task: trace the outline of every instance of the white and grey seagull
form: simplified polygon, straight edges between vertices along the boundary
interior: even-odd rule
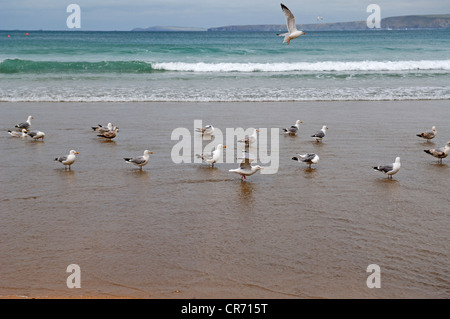
[[[34,131],[26,133],[26,135],[30,136],[32,139],[36,140],[40,139],[44,140],[45,134],[44,132],[40,131]]]
[[[420,137],[427,140],[428,141],[432,139],[436,136],[437,132],[436,128],[434,125],[431,130],[432,131],[426,131],[419,134],[416,134],[416,136]]]
[[[22,138],[27,136],[27,132],[29,132],[25,129],[20,130],[22,131],[16,131],[8,130],[8,133],[13,137],[22,137]]]
[[[150,150],[145,150],[143,156],[140,156],[132,158],[124,158],[124,160],[128,163],[133,164],[137,166],[142,170],[142,167],[146,165],[149,161],[149,154],[153,154],[153,152],[148,151]]]
[[[257,140],[257,133],[261,132],[260,131],[259,129],[254,129],[252,135],[246,137],[238,141],[238,142],[245,143],[245,145],[247,145],[254,144]]]
[[[305,32],[298,30],[297,29],[295,21],[295,18],[291,11],[283,4],[281,2],[281,6],[282,10],[286,17],[286,24],[288,29],[288,33],[277,34],[277,36],[284,36],[283,44],[284,43],[288,42],[286,43],[290,44],[290,41],[300,36],[305,34]]]
[[[392,175],[396,174],[400,169],[401,168],[400,157],[396,157],[395,162],[391,164],[377,166],[372,168],[375,169],[373,170],[379,171],[387,175],[388,175],[388,179],[392,179]]]
[[[71,165],[75,162],[76,159],[76,155],[74,154],[79,154],[77,151],[73,150],[72,149],[69,153],[69,155],[59,157],[54,159],[54,160],[62,163],[65,167],[66,170],[68,165],[69,170],[71,169]]]
[[[211,165],[211,167],[214,167],[214,164],[218,162],[221,159],[222,155],[222,149],[225,148],[226,148],[226,146],[222,144],[218,144],[215,149],[214,151],[209,154],[196,154],[197,158],[200,158],[207,163]]]
[[[239,168],[235,169],[230,169],[229,172],[232,172],[241,175],[241,179],[242,181],[246,180],[246,177],[254,174],[258,171],[264,169],[264,168],[259,165],[252,166],[251,163],[252,159],[248,156],[245,156],[244,160],[241,162]]]
[[[113,126],[114,127],[112,123],[108,123],[106,127],[100,124],[97,125],[99,126],[93,126],[92,129],[96,132],[102,133],[107,132],[113,130]]]
[[[22,129],[29,129],[31,125],[31,119],[34,119],[34,117],[30,115],[25,122],[20,123],[14,126],[17,128]]]
[[[319,160],[320,159],[318,155],[314,153],[307,153],[305,154],[297,154],[297,156],[292,158],[292,160],[295,160],[299,162],[302,162],[307,163],[310,169],[312,164],[317,164]]]
[[[424,152],[438,158],[438,163],[442,164],[442,159],[447,157],[449,155],[450,151],[450,140],[445,146],[440,148],[434,149],[424,150]]]
[[[319,142],[323,140],[322,139],[325,137],[326,133],[326,130],[328,130],[328,128],[325,124],[320,131],[318,131],[313,135],[310,137],[314,137],[318,143]]]
[[[297,135],[297,133],[299,129],[300,124],[304,122],[301,122],[303,121],[297,120],[295,124],[287,128],[283,128],[284,133],[290,135]]]

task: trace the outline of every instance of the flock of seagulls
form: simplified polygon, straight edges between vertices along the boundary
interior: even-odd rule
[[[44,140],[45,133],[40,131],[28,131],[31,126],[31,119],[34,119],[34,117],[30,115],[25,122],[15,125],[16,130],[8,130],[8,133],[13,137],[18,137],[23,138],[30,137],[35,140],[40,139]],[[109,139],[113,139],[117,136],[117,132],[119,132],[119,128],[111,123],[109,123],[105,126],[99,124],[96,126],[92,126],[93,131],[97,133],[97,136]],[[54,160],[63,164],[65,169],[71,170],[71,165],[76,161],[76,155],[80,153],[74,150],[70,150],[69,154],[62,156],[54,158]],[[131,158],[123,158],[128,163],[138,166],[142,171],[142,167],[146,165],[149,161],[149,154],[154,154],[151,152],[145,149],[143,156],[139,156]]]
[[[25,122],[20,123],[15,125],[16,130],[15,131],[9,130],[8,131],[9,134],[14,137],[21,137],[23,138],[28,136],[32,138],[34,140],[42,139],[43,140],[45,136],[45,133],[41,131],[37,130],[38,131],[28,131],[31,126],[31,120],[35,118],[34,117],[30,115]]]
[[[242,160],[239,167],[235,169],[230,169],[229,172],[239,174],[242,180],[265,168],[258,165],[251,165],[257,159],[248,151],[257,144],[259,129],[254,129],[251,135],[239,140],[240,143],[244,143],[245,147],[245,151],[243,151],[243,157],[237,158]],[[15,130],[7,130],[12,137],[18,137],[22,138],[31,137],[33,140],[44,139],[45,133],[39,130],[33,131],[28,131],[31,127],[31,120],[35,118],[30,115],[25,122],[15,125]],[[227,146],[219,143],[211,153],[196,154],[197,157],[212,167],[222,159],[223,151]],[[116,137],[119,128],[111,123],[109,123],[105,126],[99,124],[91,127],[93,131],[97,133],[97,136],[109,139]],[[389,180],[400,170],[401,166],[400,157],[396,157],[395,162],[390,164],[385,164],[373,167],[374,170],[381,172],[387,175]],[[450,140],[443,147],[427,149],[423,151],[438,159],[438,163],[442,165],[442,160],[448,156],[450,152]],[[307,164],[309,168],[318,163],[320,159],[319,155],[314,153],[307,153],[303,154],[297,154],[291,159],[299,162]],[[141,170],[149,162],[151,151],[145,150],[142,156],[124,158],[125,162],[137,166]],[[71,169],[71,165],[75,162],[78,152],[74,150],[70,150],[69,154],[54,158],[54,160],[63,164],[66,169]],[[284,134],[292,136],[297,136],[301,125],[304,121],[298,120],[294,124],[286,128],[282,128]],[[415,135],[428,141],[435,138],[438,133],[434,125],[431,130],[422,132]],[[194,130],[203,136],[213,137],[215,128],[211,125],[207,125],[201,128],[197,128]],[[322,129],[310,136],[318,143],[321,143],[325,137],[328,127],[324,124]]]

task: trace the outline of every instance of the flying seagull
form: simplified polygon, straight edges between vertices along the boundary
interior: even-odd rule
[[[209,164],[211,164],[211,167],[214,167],[214,164],[218,162],[221,159],[222,155],[222,149],[225,148],[226,148],[226,146],[222,144],[218,144],[215,150],[209,154],[196,154],[197,158],[201,158],[204,161]]]
[[[140,156],[132,158],[124,158],[124,160],[128,163],[133,164],[141,168],[139,169],[142,170],[142,167],[146,165],[149,161],[149,154],[153,154],[154,153],[147,150],[145,150],[143,156]]]
[[[388,175],[388,179],[392,179],[392,175],[396,174],[400,169],[401,168],[400,157],[396,157],[395,162],[391,164],[386,165],[382,165],[375,167],[373,167],[373,169],[384,173]]]
[[[424,150],[424,152],[433,156],[437,158],[439,163],[442,164],[442,159],[447,157],[449,155],[450,149],[450,140],[445,146],[440,148],[434,149]]]
[[[66,169],[68,165],[70,171],[71,167],[71,166],[74,162],[76,158],[75,154],[79,154],[77,151],[73,150],[71,150],[69,154],[69,155],[59,157],[54,159],[56,161],[58,161],[65,165],[65,169]]]
[[[431,130],[432,131],[426,131],[419,134],[415,134],[419,137],[426,139],[427,141],[432,139],[436,136],[437,132],[436,128],[434,125]]]
[[[286,17],[286,22],[288,30],[288,32],[286,33],[281,34],[277,34],[277,36],[284,36],[284,40],[283,43],[288,42],[286,43],[290,44],[290,41],[306,33],[302,32],[304,31],[297,30],[297,28],[295,22],[295,18],[293,14],[291,12],[285,5],[281,3],[281,7]]]
[[[319,156],[317,154],[313,153],[308,153],[304,154],[297,154],[297,157],[293,157],[292,160],[294,160],[308,164],[308,165],[310,169],[312,164],[317,164],[319,160]]]

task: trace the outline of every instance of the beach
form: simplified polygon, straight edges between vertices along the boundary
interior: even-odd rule
[[[445,145],[450,139],[448,99],[389,101],[177,102],[0,102],[0,147],[2,159],[0,166],[0,298],[350,298],[448,298],[450,279],[448,272],[449,248],[448,240],[450,171],[448,157],[440,164],[423,150]],[[174,163],[172,151],[179,140],[171,135],[176,128],[190,131],[192,144],[199,138],[203,146],[208,145],[194,131],[199,120],[227,132],[225,128],[279,128],[279,134],[271,137],[279,163],[276,174],[255,173],[245,181],[227,170],[238,167],[238,161],[218,163],[212,168],[204,163],[188,163]],[[32,128],[46,132],[44,142],[10,137],[6,131],[33,115]],[[121,128],[116,138],[109,140],[97,136],[91,127],[109,122]],[[372,167],[392,163],[399,155],[403,168],[390,180]],[[377,264],[381,269],[381,289],[367,288],[367,266]],[[81,270],[81,288],[69,289],[66,284],[69,264],[78,264]],[[142,170],[125,162],[122,158],[141,155],[146,148],[152,152],[149,163]],[[291,159],[296,153],[316,152],[321,160],[312,168]],[[70,171],[53,159],[72,150],[80,152]],[[281,129],[294,124],[297,119],[303,121],[297,137],[284,136]],[[437,126],[438,136],[429,143],[415,135]],[[330,128],[321,144],[310,136],[324,125]],[[232,152],[237,144],[228,146],[224,153]]]

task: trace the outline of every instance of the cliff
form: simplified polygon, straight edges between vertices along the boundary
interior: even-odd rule
[[[450,29],[450,14],[444,14],[442,15],[416,15],[392,17],[385,18],[381,20],[381,29],[395,29],[399,30],[410,29]],[[297,24],[298,30],[309,31],[341,31],[364,30],[368,30],[366,21],[355,21],[351,22],[322,23],[310,24]],[[286,32],[286,25],[284,24],[276,25],[240,25],[209,28],[208,31],[225,31],[246,32],[259,31],[282,32]]]

